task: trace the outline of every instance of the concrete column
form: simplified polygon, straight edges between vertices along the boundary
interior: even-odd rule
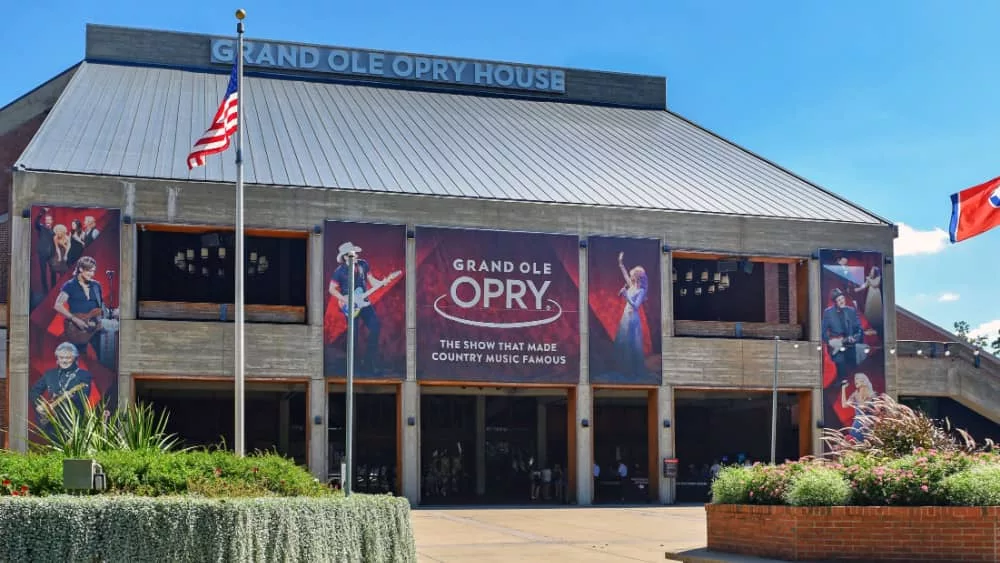
[[[593,422],[593,401],[591,386],[582,384],[577,386],[576,405],[576,414],[574,427],[569,429],[570,432],[576,432],[576,447],[577,497],[577,504],[583,506],[592,504],[593,498],[593,436],[592,432]],[[582,421],[588,420],[588,426],[583,428]]]
[[[414,381],[404,381],[401,386],[402,400],[402,414],[401,418],[402,430],[400,434],[402,442],[402,466],[401,470],[402,488],[402,493],[414,507],[420,503],[421,480],[420,459],[420,386]],[[415,420],[413,426],[409,425],[410,416]]]
[[[659,434],[658,442],[659,446],[657,465],[657,476],[659,480],[659,503],[664,504],[674,504],[676,497],[676,479],[668,479],[663,477],[662,464],[663,459],[675,457],[674,440],[674,430],[675,426],[674,413],[673,386],[666,385],[657,388],[657,410],[659,423],[657,426]],[[672,422],[669,428],[663,428],[662,420],[668,420]]]
[[[308,277],[307,312],[309,325],[323,329],[324,307],[328,293],[324,278],[323,234],[310,234],[307,244],[308,265]]]
[[[476,466],[476,495],[481,496],[485,494],[486,468],[486,454],[485,443],[486,439],[485,424],[485,416],[486,398],[483,394],[476,397],[476,421],[475,450],[476,456],[475,460]]]
[[[416,243],[415,239],[406,238],[405,275],[406,311],[405,315],[406,337],[406,381],[416,381],[416,295],[417,291],[416,280]],[[407,229],[413,229],[413,225],[408,225]]]
[[[137,309],[136,289],[138,265],[137,258],[137,239],[136,224],[120,224],[120,266],[115,283],[118,287],[118,295],[111,296],[110,302],[119,308],[119,319],[136,319]],[[114,290],[114,285],[109,290]]]
[[[890,350],[897,348],[897,320],[895,302],[895,277],[893,261],[891,255],[888,255],[883,265],[882,276],[883,306],[885,359],[886,394],[898,400],[898,354],[889,354]]]
[[[288,452],[289,444],[290,420],[290,401],[287,396],[280,398],[279,403],[278,443],[278,450],[283,453]]]
[[[10,214],[9,219],[11,226],[11,266],[9,308],[10,314],[8,361],[9,447],[15,451],[26,451],[28,443],[28,361],[29,344],[28,339],[28,318],[30,283],[30,258],[31,220],[22,218],[18,211]],[[19,193],[26,182],[25,173],[13,171],[14,194]],[[23,208],[15,205],[11,211]]]
[[[537,406],[537,457],[539,461],[539,467],[545,468],[548,464],[547,455],[547,409],[544,396],[536,398]]]
[[[133,403],[133,391],[134,381],[131,374],[127,373],[120,373],[118,376],[118,385],[117,394],[118,408],[124,408]]]
[[[309,385],[308,405],[309,410],[307,422],[310,433],[308,459],[311,473],[322,482],[326,482],[329,471],[328,447],[329,443],[328,436],[328,406],[329,396],[325,379],[320,376],[311,378]],[[315,423],[318,416],[319,424]]]
[[[814,455],[819,455],[823,453],[823,443],[822,438],[823,430],[817,427],[817,421],[823,421],[824,414],[823,391],[821,387],[817,387],[812,389],[812,408],[813,414],[811,423],[813,427],[812,433],[813,437],[813,444],[812,446]],[[824,424],[828,425],[833,423],[833,421],[824,421]]]
[[[580,355],[580,368],[579,385],[589,385],[589,333],[588,324],[589,320],[588,279],[588,274],[587,249],[579,248],[579,311],[582,313],[579,315]]]
[[[673,266],[672,253],[664,251],[661,255],[661,269],[662,273],[661,294],[661,332],[664,339],[672,337],[674,333],[673,310]]]
[[[809,317],[808,340],[816,342],[822,342],[821,325],[822,305],[824,301],[821,290],[821,265],[818,259],[809,259],[808,281],[809,293],[808,297],[809,309]]]

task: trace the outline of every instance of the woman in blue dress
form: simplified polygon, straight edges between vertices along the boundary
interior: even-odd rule
[[[855,390],[848,397],[846,392],[848,384],[846,380],[842,382],[841,395],[841,406],[844,408],[853,408],[855,412],[852,425],[849,434],[857,441],[863,440],[861,416],[865,414],[865,409],[876,396],[872,383],[866,374],[858,372],[854,376],[854,380]]]
[[[615,346],[619,370],[623,375],[632,377],[641,376],[645,373],[645,360],[642,323],[640,309],[647,298],[648,282],[646,271],[642,266],[635,266],[629,272],[624,265],[624,253],[620,252],[618,256],[618,266],[625,280],[625,284],[618,293],[624,298],[625,302],[615,341]]]

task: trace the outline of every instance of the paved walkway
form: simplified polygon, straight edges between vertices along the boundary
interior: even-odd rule
[[[706,546],[706,524],[704,507],[697,506],[588,507],[552,508],[417,508],[412,513],[418,556],[420,562],[468,562],[481,563],[512,560],[595,562],[650,561],[665,562],[665,553],[695,550]]]

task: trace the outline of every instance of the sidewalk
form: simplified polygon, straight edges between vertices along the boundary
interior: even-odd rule
[[[658,561],[689,561],[762,562],[766,560],[749,558],[718,558],[705,552],[706,528],[704,507],[692,506],[582,507],[556,508],[419,508],[412,511],[418,557],[420,562],[466,562],[485,563],[493,561],[529,560],[534,561]],[[677,554],[678,559],[668,558],[667,554]]]

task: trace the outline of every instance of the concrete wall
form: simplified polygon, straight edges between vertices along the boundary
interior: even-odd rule
[[[890,227],[865,226],[682,213],[386,194],[345,191],[247,186],[245,216],[247,226],[309,231],[327,219],[394,222],[416,225],[458,226],[556,232],[659,237],[672,249],[709,251],[737,255],[777,255],[801,258],[810,275],[810,287],[818,288],[818,264],[809,256],[835,239],[839,248],[877,249],[891,256],[893,235]],[[233,331],[230,323],[139,320],[135,318],[135,235],[142,222],[230,226],[233,221],[234,186],[15,172],[13,205],[17,210],[36,202],[117,207],[134,222],[122,228],[121,371],[124,380],[135,374],[191,376],[228,376],[233,370]],[[672,337],[670,276],[663,275],[663,381],[658,402],[660,418],[671,418],[673,389],[687,387],[770,388],[774,372],[774,342],[764,340],[700,339]],[[322,268],[310,270],[307,325],[247,325],[247,377],[314,379],[314,392],[322,388]],[[12,279],[10,343],[12,431],[25,430],[24,416],[27,411],[27,275]],[[814,343],[780,343],[778,384],[785,389],[818,389],[821,356]],[[14,271],[27,271],[31,222],[17,215],[12,221]],[[583,414],[590,407],[585,344],[577,400]],[[408,275],[408,344],[413,344],[415,281]],[[811,320],[807,334],[818,334],[819,302],[814,289],[809,302]],[[884,279],[886,308],[893,310],[893,273],[887,266]],[[404,468],[407,493],[418,491],[416,463]],[[315,262],[322,256],[321,235],[310,235],[309,256]],[[419,394],[417,386],[406,385],[404,401],[409,416]],[[578,484],[588,486],[589,460],[577,459]],[[325,393],[310,400],[312,414],[325,413]],[[589,430],[577,427],[577,444],[583,450],[590,442]],[[673,456],[672,440],[660,436],[658,453]],[[886,321],[887,342],[896,340],[892,314]],[[418,426],[402,429],[407,441],[419,436]],[[586,343],[587,315],[581,315],[581,341]],[[660,483],[661,499],[673,495],[668,483]],[[671,256],[665,252],[661,269],[670,272]],[[414,355],[410,349],[408,379],[412,381]],[[408,264],[413,267],[413,244],[408,242]],[[322,452],[310,452],[315,463],[326,459]],[[889,378],[895,386],[892,358]],[[580,491],[581,501],[589,497],[589,491]]]
[[[87,60],[136,62],[222,70],[228,70],[231,66],[210,64],[210,39],[215,38],[232,39],[232,36],[214,36],[186,33],[88,24],[86,54]],[[593,71],[578,69],[565,69],[566,90],[565,94],[522,91],[515,92],[481,87],[432,83],[425,83],[424,87],[459,92],[480,92],[503,96],[610,104],[630,107],[662,109],[666,107],[666,81],[664,77]],[[288,76],[300,76],[326,80],[344,78],[356,81],[362,77],[289,70],[280,70],[281,74]],[[365,82],[376,84],[404,83],[412,87],[416,82],[363,77]],[[266,72],[271,69],[248,66],[246,72]],[[255,41],[251,33],[245,41]],[[271,39],[258,38],[263,41],[282,42]]]

